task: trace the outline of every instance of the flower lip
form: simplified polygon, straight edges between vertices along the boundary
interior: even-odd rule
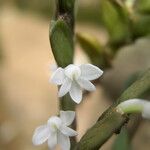
[[[60,118],[56,116],[54,116],[50,118],[47,123],[48,123],[48,124],[52,130],[55,130],[60,129],[62,122]]]
[[[79,67],[72,64],[71,64],[65,68],[65,75],[72,80],[77,80],[80,76],[81,75],[81,71]]]

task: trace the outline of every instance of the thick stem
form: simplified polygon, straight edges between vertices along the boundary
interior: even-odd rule
[[[106,110],[98,120],[98,121],[93,127],[88,130],[86,134],[82,137],[80,141],[77,145],[75,149],[78,150],[89,150],[93,149],[96,150],[100,148],[113,134],[113,133],[117,133],[120,132],[121,127],[128,121],[129,117],[128,115],[122,115],[115,110],[117,105],[121,102],[125,101],[126,100],[143,96],[144,93],[148,91],[150,91],[150,68],[143,76],[129,87],[121,96],[116,103]]]
[[[74,10],[75,0],[57,0],[56,3],[57,8],[56,15],[56,19],[63,19],[70,27],[73,33],[74,31],[74,22],[75,24]]]
[[[72,31],[71,32],[68,36],[73,40],[70,41],[73,41],[74,37],[74,20],[75,22],[74,13],[74,6],[75,0],[57,0],[56,3],[57,8],[56,11],[56,21],[59,20],[65,21],[63,22],[68,26],[68,30]],[[75,104],[72,100],[69,95],[65,95],[67,96],[62,97],[60,101],[60,109],[65,110],[73,110],[74,112],[75,108]],[[73,63],[73,56],[71,61],[69,58],[67,58],[68,62],[64,65],[65,64],[61,64],[57,62],[60,67],[66,67],[68,65],[72,63]],[[75,43],[71,42],[72,46],[72,51],[74,51],[74,44]],[[76,126],[74,122],[73,128],[77,127]],[[62,38],[61,36],[60,38]],[[64,57],[63,59],[65,59]]]
[[[74,48],[74,24],[75,20],[74,13],[74,8],[75,0],[56,0],[56,7],[55,18],[53,22],[51,23],[50,38],[51,48],[58,66],[64,68],[70,64],[74,63],[73,62]],[[75,111],[75,103],[74,103],[69,95],[70,94],[68,94],[61,98],[60,99],[60,110],[68,110]],[[71,138],[71,148],[73,148],[76,143],[76,142],[75,138]],[[76,120],[75,120],[71,127],[71,128],[76,129]]]

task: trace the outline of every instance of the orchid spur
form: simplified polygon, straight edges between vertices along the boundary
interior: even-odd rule
[[[91,64],[83,64],[79,66],[72,64],[71,64],[64,68],[59,67],[53,74],[50,81],[53,83],[55,83],[57,85],[61,85],[60,89],[59,90],[58,96],[61,97],[68,93],[68,91],[70,95],[72,99],[72,100],[79,104],[81,102],[82,98],[82,90],[84,89],[88,91],[93,91],[95,90],[95,86],[89,81],[94,80],[100,77],[103,73],[103,71],[97,67]]]

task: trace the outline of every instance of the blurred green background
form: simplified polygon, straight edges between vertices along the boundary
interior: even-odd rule
[[[41,124],[44,124],[49,117],[56,114],[58,110],[57,90],[56,86],[48,83],[49,78],[55,65],[55,62],[50,48],[49,39],[49,24],[54,14],[55,6],[55,0],[0,0],[0,150],[47,150],[47,144],[38,147],[32,146],[32,135],[35,128]],[[96,88],[99,89],[86,97],[83,103],[77,108],[79,139],[87,129],[95,122],[98,117],[120,94],[136,77],[139,74],[143,72],[150,67],[150,2],[149,0],[137,0],[130,3],[133,0],[120,0],[117,4],[115,0],[97,0],[93,1],[87,0],[78,0],[76,6],[76,26],[75,31],[78,35],[75,40],[76,44],[75,51],[75,63],[79,64],[91,62],[106,70],[101,85]],[[132,146],[134,150],[149,150],[150,144],[150,126],[149,121],[143,121],[138,129],[132,142]],[[117,137],[114,135],[102,148],[102,150],[111,150],[113,141]]]

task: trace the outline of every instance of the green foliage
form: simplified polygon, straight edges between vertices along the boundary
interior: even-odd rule
[[[142,36],[146,36],[150,35],[150,15],[140,15],[136,16],[136,18],[133,23],[134,38],[137,38]]]
[[[99,5],[95,5],[95,4],[94,2],[92,6],[91,4],[91,7],[90,7],[86,5],[81,5],[77,6],[80,7],[76,10],[78,10],[77,15],[77,22],[88,23],[96,25],[99,25],[97,26],[101,25],[100,19],[101,21],[99,9],[96,7]]]
[[[75,0],[57,0],[57,6],[56,19],[62,18],[68,25],[72,30],[73,32],[74,28],[74,8]]]
[[[99,42],[96,38],[90,35],[82,33],[78,33],[77,36],[76,36],[79,43],[84,51],[88,56],[90,58],[92,63],[95,64],[103,64],[104,58],[102,57],[103,53],[103,48]]]
[[[75,150],[98,150],[102,144],[104,144],[111,135],[116,131],[121,128],[121,127],[124,123],[124,121],[119,113],[117,113],[113,110],[106,118],[102,120],[97,122],[93,127],[86,132],[86,133],[81,139]]]
[[[131,150],[129,139],[128,133],[126,129],[125,128],[121,130],[121,132],[116,139],[114,144],[112,148],[112,150]]]
[[[76,35],[77,39],[78,43],[79,43],[83,50],[87,55],[90,59],[92,63],[96,65],[102,67],[100,68],[105,68],[110,67],[110,64],[108,60],[110,60],[110,54],[109,54],[107,49],[103,46],[101,44],[96,37],[90,35],[85,33],[79,33]]]
[[[73,54],[74,50],[73,41],[73,37],[72,39],[73,34],[67,24],[61,19],[60,20],[53,22],[52,26],[51,27],[50,36],[50,40],[53,53],[56,61],[58,65],[58,66],[62,67],[66,67],[68,64],[72,64],[73,62]]]
[[[104,26],[107,30],[109,34],[111,43],[116,45],[117,44],[123,43],[129,39],[130,37],[130,30],[128,25],[129,21],[128,17],[127,16],[127,12],[119,5],[110,0],[101,0],[100,10],[101,12],[101,18],[103,22]]]
[[[138,0],[137,3],[137,7],[138,11],[142,13],[146,13],[149,14],[150,12],[150,1],[148,0]]]
[[[97,65],[104,68],[109,64],[108,59],[109,61],[113,60],[109,58],[106,51],[106,47],[114,52],[119,49],[118,48],[123,46],[130,42],[133,42],[137,37],[149,35],[149,16],[143,15],[136,11],[129,11],[125,5],[120,5],[114,1],[108,0],[101,0],[101,4],[100,8],[101,14],[101,19],[106,30],[109,34],[109,40],[106,46],[102,46],[100,42],[95,38],[87,34],[82,34],[84,33],[77,34],[77,39],[84,51],[88,56],[93,64]],[[112,134],[119,132],[126,122],[128,122],[129,116],[127,115],[122,116],[120,113],[116,112],[116,105],[121,102],[129,99],[143,96],[146,92],[150,91],[150,68],[143,76],[129,87],[121,96],[116,103],[113,104],[110,108],[106,110],[98,120],[96,124],[90,129],[87,132],[81,139],[75,148],[77,150],[89,150],[93,149],[96,150],[100,147],[110,138]],[[51,45],[54,56],[57,63],[59,67],[65,67],[73,62],[74,47],[74,43],[73,39],[74,35],[74,0],[57,0],[57,9],[55,17],[55,21],[51,24],[50,38]],[[129,149],[129,144],[128,137],[126,131],[122,131],[118,137],[113,147],[114,150],[119,149],[122,145],[125,149]],[[71,100],[69,95],[65,95],[62,99],[60,103],[60,108],[64,110],[75,110],[75,104]]]
[[[124,89],[123,90],[127,89],[127,88],[139,78],[140,74],[141,73],[137,72],[135,73],[128,77],[129,78],[125,81],[124,85]]]

